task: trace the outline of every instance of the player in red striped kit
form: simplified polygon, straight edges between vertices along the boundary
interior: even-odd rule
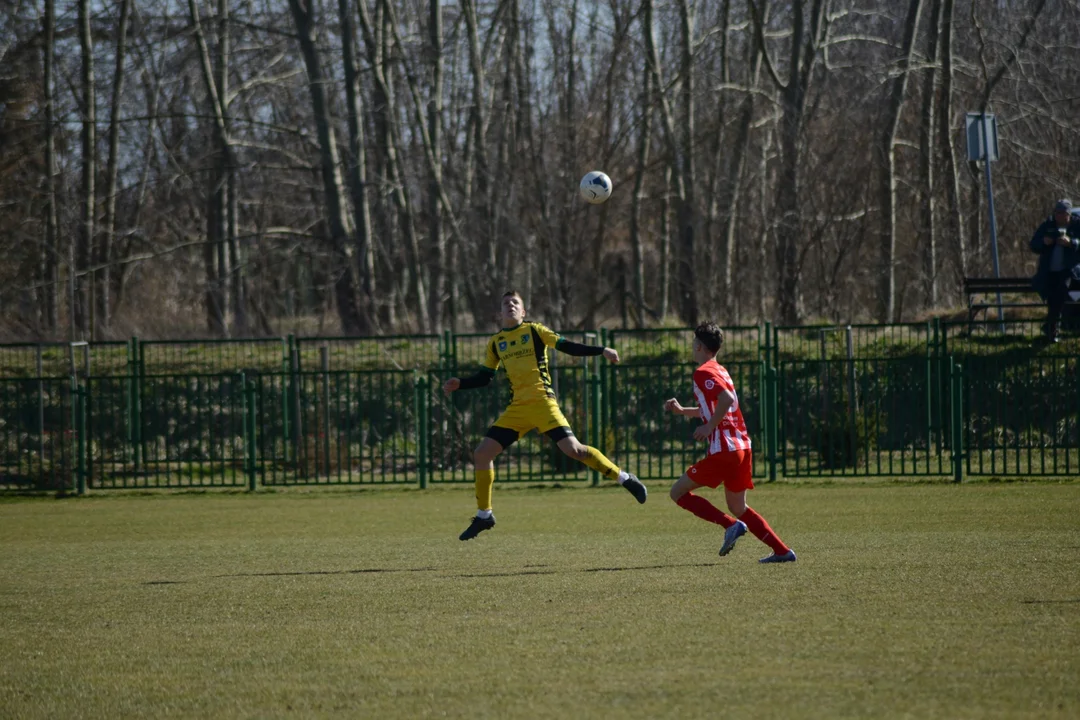
[[[698,402],[698,407],[683,407],[675,397],[665,402],[665,410],[688,417],[700,417],[703,424],[692,433],[695,439],[709,443],[707,457],[689,468],[671,487],[670,496],[675,503],[702,519],[725,527],[724,541],[718,553],[723,557],[731,551],[739,537],[749,531],[773,550],[773,554],[761,559],[761,563],[796,562],[796,555],[777,535],[762,516],[746,504],[746,491],[753,488],[751,443],[732,380],[726,369],[715,360],[723,342],[723,332],[715,323],[705,322],[694,330],[693,357],[698,366],[693,375],[694,393]],[[705,498],[693,492],[703,487],[717,488],[724,485],[727,507],[734,517],[724,513]]]

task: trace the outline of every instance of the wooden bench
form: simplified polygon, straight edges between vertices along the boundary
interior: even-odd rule
[[[1003,301],[1001,307],[1041,307],[1046,305],[1032,285],[1031,279],[1026,277],[1006,277],[1002,278],[963,278],[963,290],[968,302],[968,322],[972,324],[979,313],[998,306],[996,297],[990,300],[982,299],[982,296],[1004,293],[1016,295],[1030,294],[1035,297],[1030,301]]]

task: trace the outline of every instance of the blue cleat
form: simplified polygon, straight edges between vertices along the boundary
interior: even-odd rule
[[[779,563],[794,562],[797,560],[795,552],[793,550],[789,549],[787,553],[781,555],[775,554],[770,555],[759,560],[759,563],[765,564],[768,563]]]
[[[459,535],[459,540],[464,541],[470,540],[476,537],[479,533],[492,528],[495,526],[495,517],[493,515],[488,518],[481,518],[477,516],[473,517],[470,526]]]
[[[736,520],[735,524],[725,530],[724,541],[719,551],[721,557],[726,556],[734,547],[738,538],[747,533],[747,526],[741,521]]]
[[[633,474],[629,472],[629,478],[621,485],[636,499],[639,504],[645,504],[648,492],[646,486]]]

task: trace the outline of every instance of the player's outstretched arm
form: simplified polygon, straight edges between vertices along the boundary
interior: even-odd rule
[[[560,337],[555,345],[555,349],[566,354],[573,356],[593,356],[602,355],[610,361],[617,364],[620,360],[618,352],[613,348],[609,348],[596,345],[588,345],[571,341]]]

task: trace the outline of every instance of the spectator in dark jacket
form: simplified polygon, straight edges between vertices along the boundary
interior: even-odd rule
[[[1068,298],[1068,286],[1074,272],[1080,273],[1080,217],[1072,215],[1072,202],[1065,198],[1055,204],[1052,215],[1037,228],[1030,242],[1032,252],[1039,254],[1038,266],[1032,284],[1046,302],[1048,307],[1047,321],[1044,329],[1050,342],[1058,342],[1058,324],[1062,310]]]

